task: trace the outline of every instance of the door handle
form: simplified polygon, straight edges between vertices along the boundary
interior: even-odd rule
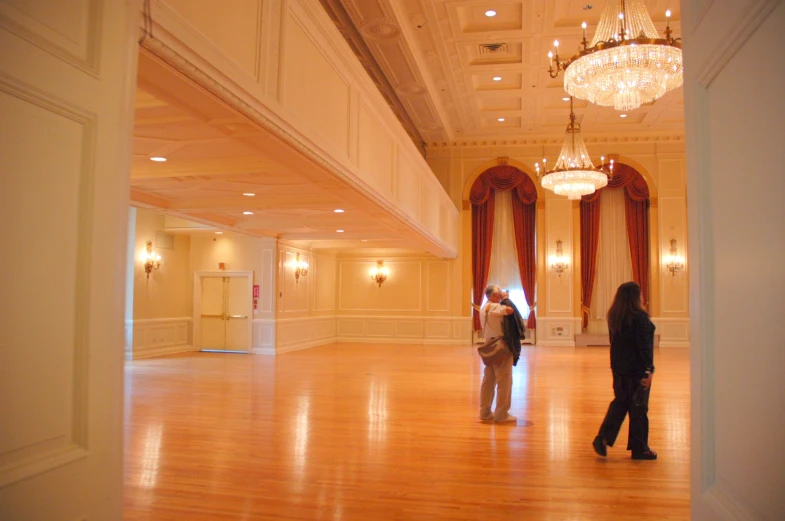
[[[210,314],[202,314],[201,317],[204,318],[219,318],[223,319],[223,314],[214,315]]]
[[[232,319],[230,318],[239,319],[244,319],[248,318],[247,316],[243,315],[227,315],[227,319]]]

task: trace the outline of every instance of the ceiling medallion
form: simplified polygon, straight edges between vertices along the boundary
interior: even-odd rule
[[[360,31],[362,35],[371,40],[388,40],[396,38],[401,34],[400,27],[394,22],[390,20],[381,18],[383,19],[377,19],[369,20],[360,27]]]
[[[573,108],[573,101],[571,97],[570,102],[570,120],[560,154],[553,169],[547,172],[547,159],[543,159],[542,170],[546,173],[542,174],[539,163],[535,163],[536,174],[543,187],[559,195],[565,195],[571,200],[578,200],[584,195],[590,194],[607,185],[608,179],[612,176],[613,160],[610,161],[610,166],[607,171],[595,167],[590,158],[580,131],[580,124],[576,123],[576,118]],[[605,158],[600,159],[603,164]]]
[[[664,38],[660,38],[642,0],[608,0],[591,44],[586,39],[586,22],[582,23],[583,39],[578,53],[566,62],[559,62],[558,41],[554,41],[555,51],[547,53],[553,64],[549,68],[550,77],[555,78],[563,69],[565,90],[572,96],[603,106],[613,106],[616,110],[628,111],[660,98],[667,92],[679,87],[683,84],[681,38],[672,38],[672,32],[669,25],[670,11],[666,12],[667,24]]]

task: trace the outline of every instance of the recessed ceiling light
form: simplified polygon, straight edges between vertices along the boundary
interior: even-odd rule
[[[568,97],[564,97],[563,96],[562,101],[568,101],[571,99]]]
[[[253,212],[249,211],[244,211],[243,214],[246,215],[253,215]]]
[[[255,195],[255,193],[246,192],[246,193],[241,194],[244,196],[250,197],[254,197]]]
[[[488,17],[493,17],[497,15],[496,11],[492,10],[488,10],[485,12],[485,16]]]
[[[491,79],[493,79],[493,81],[497,81],[497,82],[502,80],[502,77],[500,76],[495,76]]]
[[[339,208],[334,210],[334,213],[344,213],[344,210]]]
[[[151,162],[152,161],[159,162],[163,162],[167,161],[167,158],[163,157],[150,157]]]
[[[627,114],[620,114],[620,118],[626,118],[627,116]]]
[[[505,118],[498,118],[497,121],[502,122],[506,121],[505,120]]]
[[[341,229],[339,229],[335,231],[338,233],[342,233],[345,231]]]
[[[216,231],[215,234],[220,235],[224,233],[220,231]]]

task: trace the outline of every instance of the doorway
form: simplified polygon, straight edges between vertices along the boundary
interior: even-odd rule
[[[216,352],[251,353],[252,321],[252,271],[218,272],[195,272],[194,291],[194,345],[199,351]]]

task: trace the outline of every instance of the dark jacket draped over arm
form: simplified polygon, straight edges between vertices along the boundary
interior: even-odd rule
[[[523,318],[516,306],[509,298],[501,300],[500,304],[511,307],[514,310],[512,314],[506,315],[503,319],[503,329],[504,339],[508,346],[513,356],[513,365],[517,365],[521,351],[521,341],[524,337],[526,329]]]

